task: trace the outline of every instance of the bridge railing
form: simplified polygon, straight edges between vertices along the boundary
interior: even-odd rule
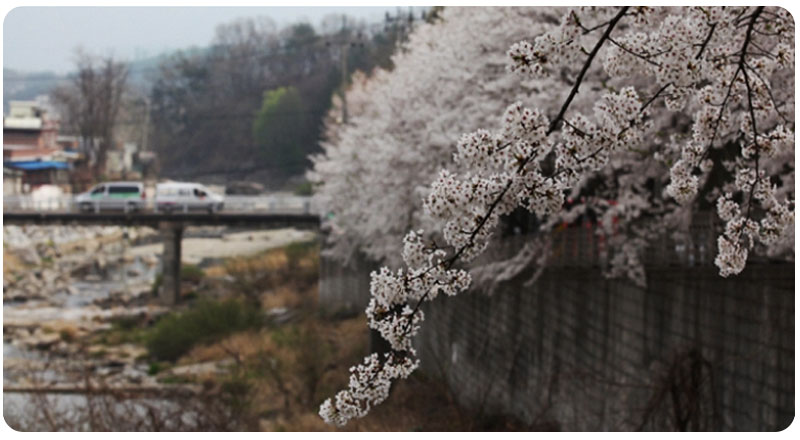
[[[311,214],[317,212],[310,197],[278,194],[274,195],[242,196],[225,196],[223,211],[234,212],[266,212]],[[35,198],[29,195],[9,195],[3,197],[3,212],[22,211],[53,212],[76,212],[77,208],[74,202],[74,196],[66,195],[43,198],[39,197]],[[157,212],[154,199],[147,199],[144,210]],[[189,205],[178,205],[173,209],[179,212],[189,210]]]
[[[65,195],[46,197],[34,197],[30,195],[3,195],[3,208],[4,212],[21,211],[73,211],[73,197],[70,195]]]
[[[265,196],[225,196],[225,210],[238,211],[296,212],[309,213],[314,213],[314,208],[310,197],[275,195],[269,195]]]

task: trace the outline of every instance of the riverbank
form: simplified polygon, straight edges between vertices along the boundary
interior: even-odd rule
[[[319,403],[348,385],[348,367],[359,363],[370,348],[365,315],[329,317],[317,309],[319,278],[319,245],[314,235],[293,231],[205,231],[183,241],[192,249],[182,269],[182,302],[170,310],[157,305],[158,249],[150,237],[123,230],[103,245],[74,246],[75,252],[61,252],[48,263],[47,256],[38,255],[46,266],[71,269],[64,285],[42,282],[49,287],[30,295],[19,294],[23,281],[12,281],[9,297],[20,298],[4,303],[4,420],[18,430],[265,431],[335,431],[318,417]],[[458,407],[448,389],[439,380],[416,373],[393,387],[393,397],[366,418],[354,421],[344,429],[358,431],[516,429],[520,427],[506,420],[486,420],[481,414]],[[44,268],[27,263],[7,245],[3,253],[19,259],[3,277],[13,279]],[[146,243],[133,247],[131,241]]]
[[[14,413],[10,406],[28,405],[32,399],[20,399],[19,391],[49,390],[51,395],[83,389],[137,390],[187,387],[164,381],[152,371],[146,348],[136,341],[108,344],[101,338],[132,322],[146,327],[152,326],[161,316],[173,312],[157,305],[155,291],[159,269],[160,246],[151,243],[137,246],[133,243],[153,241],[158,235],[146,228],[95,227],[87,228],[53,227],[9,227],[4,228],[4,305],[3,309],[4,389],[15,392],[4,394],[4,415]],[[189,231],[189,250],[184,261],[210,265],[238,255],[245,256],[282,246],[292,241],[313,239],[313,234],[291,230],[223,233],[225,232]],[[189,291],[183,309],[196,299],[199,289],[203,295],[218,296],[227,288],[225,280],[206,278],[201,269],[187,264],[187,279],[183,284]]]

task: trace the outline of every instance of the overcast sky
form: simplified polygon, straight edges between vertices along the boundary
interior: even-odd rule
[[[340,12],[370,22],[380,21],[387,11],[396,12],[396,7],[151,7],[52,7],[18,7],[7,12],[3,24],[3,67],[24,71],[49,71],[64,73],[72,69],[75,49],[79,46],[94,54],[109,55],[128,61],[157,55],[165,51],[206,46],[211,42],[217,25],[239,18],[259,16],[269,16],[280,26],[300,21],[307,21],[317,26],[325,15]]]

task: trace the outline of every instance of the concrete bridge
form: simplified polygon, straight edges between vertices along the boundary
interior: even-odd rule
[[[161,302],[167,305],[172,305],[178,302],[180,294],[181,243],[184,228],[188,226],[223,225],[228,226],[249,226],[265,229],[276,229],[290,227],[300,229],[319,229],[320,218],[317,214],[303,213],[241,212],[203,213],[155,213],[151,212],[133,213],[116,212],[88,213],[44,211],[9,212],[3,211],[3,224],[30,225],[74,225],[78,226],[99,225],[143,226],[158,229],[161,233],[164,245],[162,259],[163,281],[160,297]]]

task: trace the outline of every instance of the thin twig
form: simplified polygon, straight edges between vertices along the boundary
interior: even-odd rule
[[[713,23],[715,24],[712,24],[710,29],[698,53],[695,58],[696,59],[700,59],[706,47],[710,41],[713,35],[715,29],[717,25],[717,23]]]

